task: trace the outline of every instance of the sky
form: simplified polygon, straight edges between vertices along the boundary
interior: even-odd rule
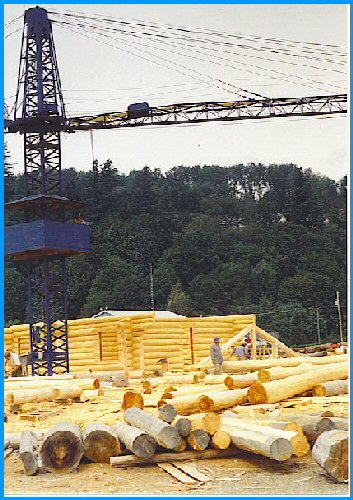
[[[339,59],[332,55],[324,56],[325,62],[318,61],[316,53],[308,51],[308,46],[289,43],[306,51],[308,58],[294,57],[262,50],[269,47],[265,40],[254,41],[253,36],[336,46],[348,50],[349,13],[347,5],[115,5],[38,5],[59,13],[78,11],[94,18],[95,14],[131,21],[135,19],[157,23],[157,33],[167,25],[182,26],[196,30],[212,30],[225,34],[248,35],[234,49],[214,44],[206,56],[197,45],[182,50],[178,41],[154,42],[122,33],[115,39],[89,32],[84,37],[77,26],[69,29],[60,23],[58,14],[52,14],[54,39],[67,112],[71,116],[112,111],[125,111],[129,103],[146,101],[152,106],[182,102],[227,101],[239,98],[234,94],[236,86],[269,97],[294,97],[347,92],[348,78],[345,66],[336,64]],[[209,123],[196,126],[174,126],[95,131],[93,135],[93,152],[89,131],[62,136],[62,166],[86,171],[92,168],[93,156],[101,163],[110,158],[119,171],[125,173],[147,166],[165,171],[177,165],[217,165],[228,166],[240,163],[292,163],[337,180],[349,172],[349,119],[345,115],[333,118],[302,118],[247,121],[223,124]],[[4,90],[6,102],[11,108],[16,90],[23,17],[6,26],[33,5],[5,5],[5,80]],[[7,134],[7,141],[16,172],[23,171],[23,137]],[[254,43],[257,50],[248,49]]]

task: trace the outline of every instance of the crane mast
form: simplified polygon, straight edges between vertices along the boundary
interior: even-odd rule
[[[70,255],[90,252],[90,227],[67,222],[68,213],[81,208],[82,204],[64,198],[61,171],[61,153],[60,132],[65,121],[65,113],[51,25],[45,9],[37,7],[29,9],[25,13],[18,84],[16,101],[23,90],[23,103],[21,117],[14,116],[21,121],[22,131],[24,138],[24,159],[25,197],[7,204],[7,208],[23,214],[24,222],[5,228],[5,253],[12,256],[14,260],[23,263],[26,270],[28,288],[30,333],[33,375],[49,375],[68,372],[69,366],[65,258]]]

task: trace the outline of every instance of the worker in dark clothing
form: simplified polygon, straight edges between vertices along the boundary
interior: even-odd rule
[[[223,374],[223,362],[224,360],[222,351],[220,345],[220,340],[219,336],[214,338],[214,342],[211,346],[210,349],[210,356],[212,360],[214,367],[214,374]]]

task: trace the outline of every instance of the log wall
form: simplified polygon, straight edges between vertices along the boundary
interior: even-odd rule
[[[168,370],[183,370],[198,362],[209,355],[209,349],[214,337],[219,336],[222,343],[226,342],[248,325],[256,326],[256,315],[242,315],[187,318],[180,317],[170,318],[157,318],[151,313],[128,317],[85,318],[68,321],[70,372],[87,372],[90,368],[94,371],[143,370],[148,375],[161,368],[161,359],[168,358]],[[4,336],[5,348],[20,354],[30,353],[29,324],[24,324],[5,328]]]

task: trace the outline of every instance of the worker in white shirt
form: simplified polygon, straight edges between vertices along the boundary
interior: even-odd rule
[[[7,372],[10,377],[18,377],[22,375],[22,368],[18,354],[14,353],[9,352],[11,351],[6,350],[4,354],[4,359],[5,363],[4,366],[5,372]]]

